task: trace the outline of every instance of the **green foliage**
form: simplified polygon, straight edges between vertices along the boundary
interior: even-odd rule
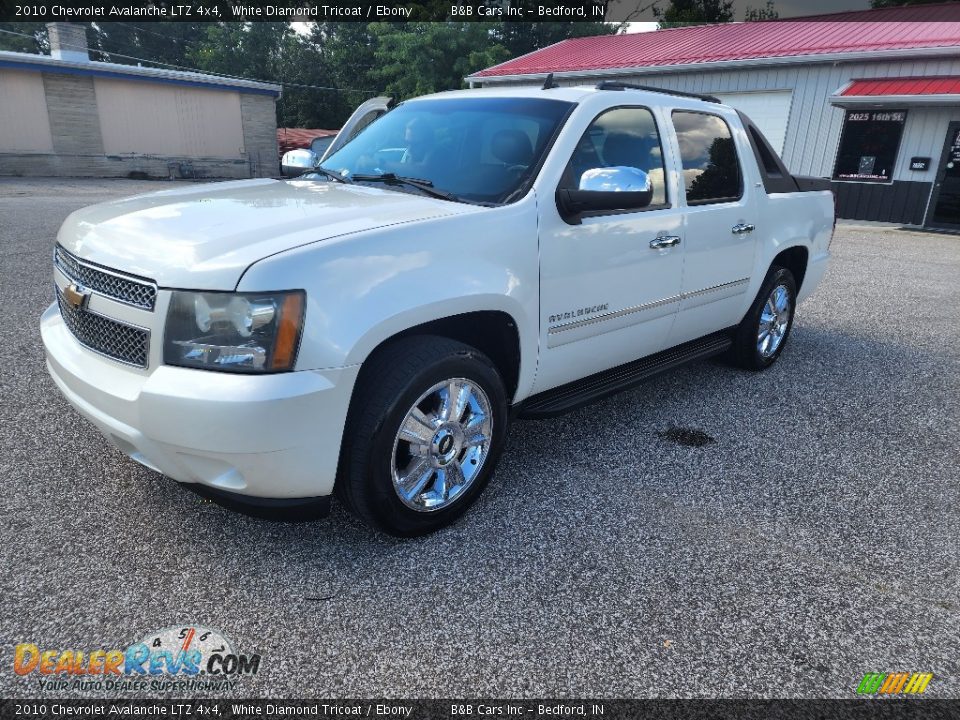
[[[198,23],[164,22],[143,23],[110,22],[97,24],[87,33],[94,59],[125,64],[133,64],[139,62],[184,66],[189,65],[187,58],[192,49],[199,47],[205,39],[208,24]]]
[[[374,56],[378,66],[371,71],[371,77],[393,97],[401,99],[448,89],[462,88],[463,77],[482,68],[504,61],[510,56],[507,50],[493,41],[491,29],[488,24],[471,22],[437,22],[401,24],[374,23],[369,26],[377,44]]]
[[[505,48],[511,57],[516,57],[548,46],[569,38],[613,34],[617,32],[618,24],[602,22],[519,22],[505,21],[496,24],[493,28],[493,35],[497,42]]]
[[[0,50],[31,53],[46,53],[49,49],[47,38],[47,32],[45,23],[33,22],[5,22],[0,24],[0,29],[8,32],[0,32]],[[10,34],[10,32],[31,36],[27,37]]]
[[[203,40],[187,51],[185,61],[203,70],[223,74],[236,75],[255,79],[281,77],[285,67],[284,57],[287,42],[294,34],[288,23],[255,22],[251,23],[220,23],[205,25]]]
[[[729,22],[734,19],[733,10],[733,0],[671,0],[667,8],[653,7],[653,13],[661,28],[703,24]]]
[[[779,14],[775,7],[773,0],[767,0],[765,8],[755,8],[751,6],[747,6],[744,19],[749,22],[754,21],[772,20],[779,18]]]

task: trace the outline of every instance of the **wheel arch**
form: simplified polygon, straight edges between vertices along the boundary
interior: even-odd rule
[[[771,267],[780,266],[790,270],[796,283],[796,287],[798,294],[801,287],[806,273],[809,260],[809,249],[803,245],[795,245],[780,251],[774,258],[771,263]]]
[[[520,332],[516,319],[509,313],[503,310],[474,310],[423,321],[395,332],[374,345],[363,359],[364,364],[385,347],[402,338],[419,335],[430,335],[448,338],[474,347],[485,354],[494,363],[504,382],[508,398],[515,398],[520,380],[522,356]]]

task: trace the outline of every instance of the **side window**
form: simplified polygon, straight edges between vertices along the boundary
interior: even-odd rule
[[[616,108],[605,112],[595,119],[585,132],[574,151],[563,176],[562,187],[575,190],[584,171],[598,168],[622,166],[638,168],[648,174],[653,186],[653,197],[649,208],[664,207],[666,202],[664,165],[660,138],[653,115],[645,108]]]
[[[698,112],[675,111],[672,116],[680,149],[687,203],[691,205],[734,201],[742,197],[742,176],[736,149],[729,126],[723,119],[717,116]]]

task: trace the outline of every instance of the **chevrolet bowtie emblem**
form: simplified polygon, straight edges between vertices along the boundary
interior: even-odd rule
[[[74,309],[79,309],[83,307],[89,298],[90,294],[85,288],[76,284],[69,284],[63,291],[64,300]]]

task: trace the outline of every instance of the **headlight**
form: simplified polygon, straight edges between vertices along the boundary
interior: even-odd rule
[[[164,346],[164,362],[169,365],[248,373],[287,371],[294,367],[302,328],[305,296],[303,291],[275,293],[225,293],[174,291],[167,315]]]

